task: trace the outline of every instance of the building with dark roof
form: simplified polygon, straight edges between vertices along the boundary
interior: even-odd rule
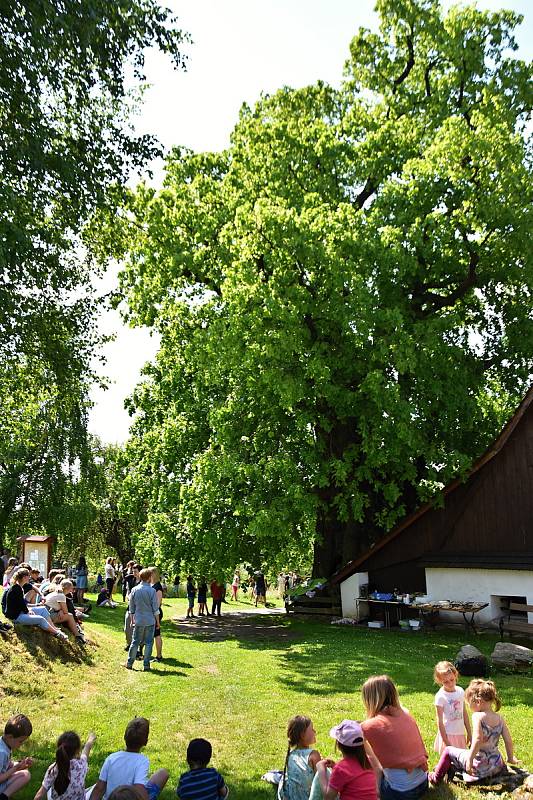
[[[488,608],[479,614],[480,621],[492,620],[500,615],[502,606],[510,601],[533,604],[533,386],[494,443],[473,466],[465,480],[454,480],[441,493],[442,506],[429,502],[407,517],[371,549],[332,576],[332,583],[340,585],[344,615],[356,616],[361,585],[368,583],[370,591],[422,592],[432,601],[446,600],[488,602]]]

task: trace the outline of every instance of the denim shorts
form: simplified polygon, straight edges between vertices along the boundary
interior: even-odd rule
[[[154,783],[148,781],[145,785],[146,790],[149,798],[149,800],[155,800],[159,795],[161,791],[161,787]]]
[[[420,784],[406,791],[399,791],[391,787],[384,775],[381,780],[379,795],[381,800],[417,800],[428,791],[428,780],[427,776]]]

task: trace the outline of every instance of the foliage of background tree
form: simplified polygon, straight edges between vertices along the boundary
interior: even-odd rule
[[[142,493],[148,510],[146,537],[151,547],[203,568],[265,557],[280,565],[315,541],[315,574],[327,574],[366,547],[458,471],[464,471],[496,433],[527,385],[533,355],[530,176],[525,123],[531,104],[530,69],[513,55],[517,14],[455,7],[445,15],[435,0],[377,0],[381,23],[378,34],[361,29],[351,43],[344,81],[338,90],[322,83],[299,90],[285,89],[242,111],[227,152],[195,154],[176,149],[168,159],[164,189],[138,188],[124,210],[122,221],[101,221],[107,251],[125,259],[123,284],[132,320],[157,327],[162,336],[161,350],[131,402],[138,415],[129,447],[131,497]]]
[[[95,437],[84,438],[83,458],[78,460],[69,471],[61,468],[62,462],[52,431],[46,431],[44,426],[52,417],[49,411],[43,417],[39,432],[50,440],[48,446],[51,452],[37,464],[31,474],[21,473],[21,481],[29,480],[32,485],[26,486],[23,501],[5,518],[4,539],[14,550],[16,537],[22,534],[46,532],[54,537],[54,559],[74,565],[82,553],[101,570],[104,556],[116,555],[123,564],[135,555],[134,541],[139,535],[145,521],[142,502],[134,510],[130,503],[127,510],[122,507],[123,484],[129,467],[122,445],[103,444]],[[52,465],[56,465],[57,473],[52,481],[45,473]]]
[[[11,512],[19,507],[57,505],[57,493],[63,491],[72,462],[83,454],[88,388],[92,378],[90,363],[99,340],[95,332],[95,304],[90,292],[91,259],[82,257],[79,233],[94,210],[113,203],[109,188],[119,191],[133,168],[142,166],[160,150],[151,136],[134,137],[127,123],[134,101],[126,88],[142,79],[143,53],[151,45],[170,55],[177,66],[181,63],[179,48],[183,38],[174,18],[153,0],[118,0],[112,3],[87,0],[22,0],[0,7],[0,505],[0,542]]]

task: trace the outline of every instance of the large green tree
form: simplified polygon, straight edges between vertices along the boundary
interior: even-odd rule
[[[21,0],[0,5],[0,547],[5,526],[14,510],[56,501],[76,457],[83,457],[91,363],[99,338],[95,330],[96,306],[91,288],[92,264],[90,253],[82,249],[80,234],[95,209],[112,207],[130,173],[160,152],[156,142],[150,136],[135,136],[128,122],[142,78],[144,51],[152,45],[169,54],[177,65],[181,64],[180,45],[184,38],[171,14],[153,0]]]
[[[320,83],[300,90],[284,89],[243,110],[226,152],[195,154],[176,149],[168,159],[165,186],[160,192],[142,186],[132,194],[120,221],[101,222],[110,252],[124,259],[123,285],[132,320],[157,327],[162,337],[161,350],[131,402],[138,415],[132,433],[130,482],[149,508],[146,537],[192,564],[222,564],[264,558],[280,565],[295,549],[315,544],[314,574],[328,574],[377,539],[400,517],[470,463],[490,441],[526,386],[533,359],[530,175],[525,124],[531,101],[530,69],[513,55],[517,14],[456,7],[445,14],[435,0],[378,0],[379,33],[361,29],[352,41],[343,84],[337,89]]]

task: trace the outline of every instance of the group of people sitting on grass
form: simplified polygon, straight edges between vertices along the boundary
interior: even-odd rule
[[[362,695],[367,717],[363,722],[344,720],[329,731],[341,758],[337,762],[323,758],[315,748],[316,734],[311,718],[294,716],[287,725],[288,746],[284,769],[278,787],[278,800],[378,800],[418,800],[427,790],[429,784],[436,785],[460,770],[464,780],[472,782],[500,774],[506,767],[498,748],[499,737],[503,738],[508,763],[516,763],[512,739],[505,722],[499,713],[500,701],[493,681],[473,679],[465,692],[456,685],[457,673],[451,662],[438,662],[434,675],[441,688],[435,697],[438,731],[435,743],[441,755],[434,770],[428,773],[428,756],[416,721],[401,704],[395,684],[387,675],[369,677],[363,686]],[[124,737],[126,748],[107,756],[95,785],[85,789],[89,754],[96,737],[91,733],[82,749],[80,737],[72,730],[58,738],[55,760],[46,771],[34,800],[122,800],[155,800],[169,779],[169,771],[161,768],[149,776],[149,760],[141,751],[148,741],[149,720],[138,716],[127,725]],[[180,776],[176,791],[180,800],[215,800],[227,796],[228,790],[222,775],[208,765],[212,755],[211,745],[206,739],[192,739],[187,748],[188,771]],[[7,800],[28,783],[33,759],[28,757],[13,763],[12,751],[20,747],[33,731],[27,716],[19,714],[8,720],[0,744],[0,800]],[[465,708],[463,697],[472,711],[472,726]]]
[[[156,800],[169,778],[169,772],[162,768],[149,775],[149,758],[140,751],[147,745],[149,734],[149,719],[138,717],[129,722],[124,733],[125,750],[114,752],[106,758],[101,768],[98,781],[87,789],[85,785],[90,753],[97,736],[91,732],[82,748],[80,736],[75,731],[68,731],[59,736],[56,748],[55,761],[47,768],[34,800],[131,800]],[[215,769],[208,766],[212,753],[211,743],[204,739],[193,739],[188,745],[186,758],[190,769],[180,776],[176,791],[180,800],[214,800],[225,797],[228,791],[223,778]],[[14,763],[11,754],[28,739],[32,732],[32,724],[26,715],[19,714],[9,719],[0,740],[0,800],[6,800],[27,785],[31,778],[32,757],[26,757]]]
[[[46,632],[61,639],[69,638],[58,626],[65,626],[79,644],[84,646],[85,640],[82,625],[91,606],[78,607],[75,604],[75,589],[72,581],[60,570],[51,570],[47,578],[43,579],[38,570],[34,569],[27,563],[21,563],[11,574],[9,583],[3,590],[1,605],[4,616],[14,624],[39,627]],[[9,626],[3,624],[4,630]]]
[[[313,746],[316,741],[316,734],[311,720],[304,716],[293,717],[287,726],[288,747],[284,769],[278,787],[278,800],[373,800],[418,800],[427,790],[429,784],[437,785],[446,778],[452,779],[455,771],[461,772],[465,782],[476,782],[501,773],[506,767],[498,748],[498,741],[501,736],[506,748],[507,762],[515,764],[512,739],[506,724],[498,711],[501,705],[494,683],[483,679],[473,679],[465,691],[456,684],[458,672],[451,662],[438,662],[434,672],[435,681],[441,686],[435,697],[438,730],[434,747],[441,756],[434,770],[428,773],[428,756],[416,721],[401,704],[395,684],[387,675],[369,677],[361,689],[367,716],[366,721],[344,720],[329,731],[342,758],[337,763],[323,758]],[[472,726],[464,703],[465,699],[472,712]]]

